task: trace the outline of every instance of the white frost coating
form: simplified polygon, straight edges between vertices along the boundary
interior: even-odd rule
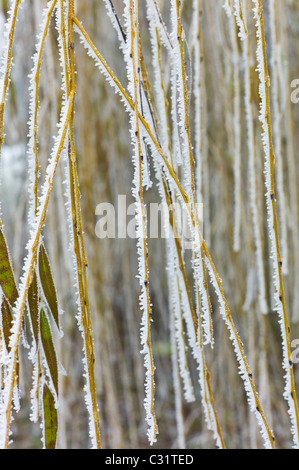
[[[272,99],[271,103],[273,107],[273,144],[277,168],[276,177],[276,190],[279,212],[280,240],[282,261],[283,259],[282,270],[283,274],[288,275],[288,248],[287,229],[285,193],[283,178],[283,160],[281,144],[281,127],[282,115],[279,97],[279,75],[278,54],[279,56],[278,42],[276,30],[276,19],[275,4],[274,0],[269,0],[269,21],[270,29],[271,51],[271,57],[270,61],[271,69],[271,95]]]
[[[124,8],[125,28],[127,43],[124,49],[124,54],[127,55],[127,68],[128,88],[133,99],[134,96],[135,107],[130,116],[130,128],[132,144],[134,148],[133,160],[134,172],[132,189],[132,193],[135,200],[136,237],[137,242],[138,272],[137,278],[139,279],[140,289],[139,304],[142,315],[140,330],[141,352],[144,356],[145,380],[145,396],[144,400],[145,418],[148,426],[147,433],[148,438],[151,446],[156,441],[157,427],[153,406],[154,402],[154,368],[150,339],[151,306],[149,296],[147,256],[146,229],[146,208],[143,202],[142,193],[143,179],[144,175],[141,170],[141,148],[140,141],[143,137],[142,129],[136,116],[138,109],[140,112],[140,99],[138,99],[138,93],[140,89],[139,72],[139,54],[137,16],[137,6],[134,0],[125,0]]]
[[[124,0],[124,10],[123,14],[124,20],[124,27],[127,40],[124,44],[123,48],[123,52],[126,65],[128,88],[130,96],[134,101],[135,89],[134,77],[133,66],[133,59],[134,61],[134,66],[137,73],[139,65],[139,61],[138,59],[139,55],[138,51],[139,49],[137,32],[136,34],[133,28],[133,31],[131,26],[130,9],[130,0]],[[131,41],[133,34],[133,52],[131,49]],[[140,111],[140,100],[138,100],[137,106]],[[132,5],[133,13],[134,14],[135,9]]]
[[[172,362],[174,391],[175,410],[176,410],[175,417],[176,415],[177,433],[177,441],[179,449],[183,449],[186,447],[184,427],[184,423],[182,405],[182,400],[180,383],[179,378],[178,355],[176,343],[174,319],[173,312],[170,312],[170,327],[171,349],[172,353],[171,356]],[[171,303],[171,298],[169,298],[169,306]]]
[[[125,2],[124,10],[125,26],[124,24],[127,41],[123,42],[123,46],[122,48],[127,71],[128,88],[132,101],[134,102],[135,87],[132,61],[131,54],[131,38],[133,33],[133,46],[134,52],[133,57],[135,61],[134,65],[138,82],[137,87],[138,98],[137,101],[137,108],[139,112],[145,119],[149,123],[153,124],[153,120],[151,114],[150,106],[142,85],[141,74],[141,69],[138,57],[140,56],[138,52],[139,48],[138,40],[139,40],[137,33],[131,31],[131,25],[129,9],[129,2]],[[148,189],[153,185],[150,179],[149,169],[148,154],[145,141],[145,132],[142,126],[139,129],[139,141],[141,146],[142,158],[141,166],[142,172],[142,186]]]
[[[154,75],[155,98],[159,123],[159,133],[162,151],[167,157],[169,163],[171,162],[171,158],[169,150],[168,117],[165,102],[165,96],[161,65],[159,58],[159,54],[157,34],[157,25],[154,19],[155,17],[155,8],[153,0],[146,0],[147,12],[147,16],[149,28],[152,53],[152,63]]]
[[[247,135],[248,161],[249,198],[249,203],[252,219],[255,254],[258,293],[259,305],[261,313],[266,314],[268,311],[267,300],[266,302],[265,278],[263,260],[262,239],[258,213],[256,183],[256,171],[255,164],[256,158],[255,143],[254,120],[251,99],[251,83],[250,74],[249,51],[249,39],[247,34],[243,34],[245,18],[240,16],[240,6],[237,0],[237,8],[235,5],[235,15],[237,19],[237,24],[239,28],[239,37],[241,38],[242,56],[244,79],[244,103],[246,123]],[[246,300],[244,308],[246,309]]]
[[[251,85],[250,80],[250,67],[248,61],[248,52],[247,50],[248,44],[247,40],[242,44],[242,48],[244,68],[244,86],[245,90],[244,97],[245,113],[247,129],[248,166],[249,194],[249,201],[251,212],[253,229],[255,252],[256,269],[259,306],[261,313],[266,314],[268,311],[268,307],[266,297],[264,264],[263,263],[263,254],[261,229],[259,221],[257,201],[255,161],[255,143],[253,123],[253,115],[251,101],[251,93],[250,89]]]
[[[38,361],[36,356],[34,363],[33,361],[32,383],[32,388],[30,392],[31,406],[30,420],[34,422],[37,422],[39,417],[40,409],[39,399],[41,390],[40,385],[41,381],[39,379],[39,366]]]
[[[72,226],[73,228],[72,211],[70,187],[69,164],[66,147],[63,151],[64,171],[65,178],[63,182],[65,186],[65,191],[64,195],[66,201],[65,205],[67,217],[67,222],[69,237],[69,250],[71,254],[72,262],[72,267],[73,285],[75,289],[76,308],[77,306],[76,318],[79,331],[81,334],[83,342],[83,346],[82,351],[83,351],[82,360],[84,373],[83,376],[86,382],[84,385],[84,398],[89,417],[89,435],[91,440],[92,448],[97,448],[96,432],[94,419],[93,418],[93,411],[92,400],[90,392],[90,385],[87,361],[87,356],[84,332],[81,319],[82,317],[82,313],[78,283],[78,272],[75,252],[74,251],[74,240]]]
[[[168,112],[166,105],[166,100],[161,63],[159,55],[159,47],[157,33],[159,36],[159,40],[168,47],[168,51],[170,55],[171,61],[173,60],[172,47],[170,43],[170,39],[157,4],[156,0],[146,0],[147,13],[147,17],[150,36],[152,55],[152,64],[154,76],[155,100],[159,124],[159,132],[161,147],[169,163],[172,163],[172,157],[169,150],[171,145],[169,133]],[[176,160],[175,170],[178,164],[181,164],[181,160],[179,148],[180,146],[178,135],[178,125],[175,121],[173,131],[175,141],[172,146],[174,155],[176,156]],[[176,119],[176,99],[172,99],[171,116]],[[171,90],[172,98],[175,87],[172,80]]]
[[[142,171],[142,184],[146,191],[147,190],[152,187],[152,182],[150,176],[150,166],[149,157],[148,146],[146,142],[146,131],[141,127],[139,128],[142,159],[141,165]],[[153,128],[155,127],[152,112],[149,101],[142,85],[142,79],[140,76],[140,70],[138,76],[138,86],[139,98],[140,104],[138,103],[139,112],[143,117],[151,126]]]
[[[64,103],[67,99],[65,90],[67,89],[66,79],[67,73],[66,67],[66,63],[68,60],[68,54],[67,47],[64,51],[63,45],[63,41],[61,35],[61,30],[63,26],[62,20],[61,10],[60,5],[57,5],[55,10],[56,14],[56,19],[55,17],[56,22],[55,27],[57,31],[58,42],[59,50],[59,60],[62,71],[61,76],[62,81],[61,86],[63,93],[62,102]],[[63,13],[64,15],[64,20],[66,24],[66,20],[68,12],[68,7],[65,5]],[[66,53],[66,58],[65,56]],[[66,25],[65,26],[66,29]]]
[[[150,0],[151,6],[149,6],[151,11],[151,17],[154,23],[156,28],[158,29],[159,35],[161,42],[166,48],[170,53],[173,47],[170,36],[167,30],[167,28],[163,20],[157,0]]]
[[[153,415],[153,411],[151,408],[153,400],[153,383],[154,385],[152,374],[152,357],[151,350],[149,346],[151,309],[148,297],[148,273],[145,261],[147,254],[145,244],[145,238],[146,224],[144,216],[145,210],[141,202],[136,196],[137,188],[140,187],[137,179],[138,177],[138,166],[137,159],[139,159],[139,155],[137,155],[134,163],[135,173],[133,184],[133,194],[136,199],[135,207],[136,209],[136,215],[135,213],[136,223],[137,253],[138,257],[138,277],[141,290],[139,298],[139,304],[142,314],[140,336],[141,344],[142,348],[141,352],[144,356],[145,378],[145,395],[144,404],[146,415],[146,421],[148,425],[148,429],[147,433],[150,444],[152,445],[156,440],[155,420]],[[132,123],[134,123],[134,119],[132,117]]]
[[[196,185],[196,199],[198,203],[203,203],[203,192],[202,188],[203,184],[202,177],[203,173],[202,150],[202,114],[201,91],[202,82],[201,61],[202,53],[200,23],[200,0],[193,0],[193,45],[194,53],[193,51],[194,73],[194,88],[193,92],[194,96],[194,121],[195,133],[194,131],[195,145],[194,153],[195,159]]]
[[[28,128],[29,126],[28,135],[28,148],[27,152],[28,158],[28,173],[29,177],[28,181],[29,183],[28,187],[29,197],[29,211],[28,222],[30,226],[33,223],[35,218],[35,209],[34,190],[35,174],[36,170],[35,165],[35,155],[37,152],[37,141],[35,141],[34,133],[37,132],[37,127],[38,111],[36,108],[36,103],[38,106],[38,85],[35,80],[38,72],[39,62],[41,59],[43,48],[43,34],[46,28],[49,12],[53,4],[56,0],[48,1],[47,7],[43,11],[42,16],[42,20],[40,28],[40,32],[37,37],[36,51],[33,57],[33,66],[29,78],[29,115]],[[36,115],[36,121],[34,120]]]
[[[15,0],[11,2],[11,6],[7,16],[8,16],[5,26],[3,34],[3,41],[1,41],[2,49],[2,56],[0,70],[0,102],[5,102],[6,98],[5,79],[7,72],[10,73],[10,69],[7,71],[7,65],[9,61],[9,47],[10,37],[13,36],[14,31],[13,20],[13,15],[21,5],[23,0]]]
[[[124,32],[123,32],[114,8],[113,3],[109,0],[103,0],[107,11],[107,14],[112,24],[112,25],[117,33],[121,49],[123,50],[123,45],[125,41]]]
[[[204,54],[202,40],[202,26],[200,18],[202,13],[202,0],[193,0],[193,20],[191,38],[191,50],[193,50],[193,76],[194,76],[192,88],[194,100],[194,141],[195,173],[196,199],[197,203],[204,203],[204,210],[205,214],[204,221],[204,232],[206,241],[209,246],[210,234],[209,207],[209,173],[207,153],[207,139],[206,116],[207,112],[206,107],[206,94],[204,89],[205,85],[204,58]],[[203,179],[203,174],[206,177]]]
[[[216,415],[212,404],[205,371],[205,361],[203,348],[201,346],[201,332],[196,335],[190,304],[190,299],[187,292],[184,276],[179,268],[178,258],[174,243],[174,239],[171,236],[167,243],[168,263],[168,268],[167,272],[169,287],[169,304],[174,314],[174,320],[175,334],[177,342],[177,352],[181,378],[183,382],[185,398],[187,400],[193,398],[193,389],[190,376],[187,369],[181,369],[187,367],[184,342],[179,336],[183,334],[182,327],[182,314],[186,326],[188,342],[193,357],[197,364],[198,380],[200,387],[201,404],[204,412],[204,416],[207,428],[212,431],[218,448],[222,448],[222,443],[221,438],[218,432]]]
[[[176,124],[178,131],[178,138],[182,156],[182,163],[184,163],[184,176],[187,194],[190,194],[191,187],[190,174],[189,142],[185,126],[188,111],[186,108],[186,104],[184,98],[184,87],[183,66],[181,59],[180,45],[179,41],[183,41],[184,34],[182,30],[181,37],[178,38],[178,23],[179,19],[177,15],[176,4],[176,0],[171,0],[171,17],[172,29],[170,37],[173,44],[173,51],[171,67],[171,85],[174,89],[172,95],[172,100],[173,106],[172,117],[174,125]]]
[[[180,135],[179,124],[177,88],[177,74],[175,70],[174,59],[171,60],[170,80],[171,102],[171,108],[172,130],[172,152],[174,163],[174,167],[177,168],[182,165],[183,161],[182,154],[182,139]]]
[[[247,274],[247,278],[246,295],[243,306],[243,310],[247,312],[249,312],[251,306],[253,302],[255,297],[256,287],[256,270],[254,269],[249,269],[249,273]]]
[[[188,366],[186,352],[186,348],[183,327],[181,292],[181,287],[179,282],[178,263],[173,237],[168,240],[167,246],[168,262],[168,272],[169,300],[169,304],[173,318],[173,322],[175,329],[175,333],[177,353],[180,375],[182,380],[185,400],[188,402],[193,402],[195,398],[194,392]]]
[[[0,31],[3,32],[5,28],[5,17],[2,11],[0,13]],[[3,37],[1,34],[0,39],[0,56],[2,59],[2,53],[4,45],[5,47],[5,42]]]
[[[202,339],[202,333],[200,329],[197,336],[191,310],[193,308],[190,304],[190,298],[188,295],[184,277],[179,267],[178,255],[174,243],[174,238],[169,238],[167,247],[168,247],[167,253],[171,253],[168,257],[168,278],[170,293],[170,307],[172,307],[175,315],[175,322],[179,361],[181,376],[183,380],[185,396],[187,400],[186,393],[191,399],[193,390],[189,375],[186,375],[186,370],[181,371],[181,366],[186,367],[186,360],[184,348],[184,343],[181,339],[182,329],[180,316],[182,315],[186,325],[188,341],[193,357],[197,364],[198,375],[198,380],[200,387],[201,401],[204,413],[204,417],[208,428],[213,432],[217,447],[222,448],[222,441],[217,429],[217,420],[215,415],[215,411],[212,405],[205,370],[205,360],[203,348],[201,347]],[[175,236],[172,230],[172,236]],[[180,297],[178,294],[180,291]]]
[[[123,55],[126,66],[128,77],[130,74],[130,46],[128,38],[130,37],[130,22],[128,22],[128,6],[124,9],[125,26],[125,30],[123,30],[117,16],[113,5],[110,0],[104,0],[108,15],[111,21],[112,25],[116,31],[119,39],[120,48],[123,53]],[[136,61],[135,67],[138,72],[138,85],[140,97],[138,101],[138,110],[148,123],[154,124],[149,103],[146,94],[142,85],[142,80],[140,80],[141,71]],[[145,142],[144,131],[142,128],[140,137],[140,141],[142,148],[142,154],[143,158],[142,163],[143,185],[147,191],[152,185],[150,177],[148,154]],[[134,91],[131,85],[131,90],[129,87],[129,93],[132,100],[134,101]],[[138,42],[136,37],[135,40],[135,48],[138,47]],[[129,84],[133,82],[129,78]]]
[[[228,2],[225,2],[224,6],[229,22],[229,29],[232,52],[233,74],[233,111],[233,123],[234,145],[233,153],[234,153],[233,165],[234,181],[234,219],[233,242],[233,248],[235,252],[239,252],[240,248],[241,215],[241,129],[240,98],[240,60],[238,47],[236,23],[239,27],[243,24],[240,18],[240,5],[238,0],[233,3],[239,8],[239,10],[235,10],[237,21],[235,22],[232,10]],[[243,39],[246,36],[240,32],[239,36]]]
[[[206,265],[209,272],[211,282],[215,290],[215,292],[218,298],[220,313],[224,320],[230,334],[230,338],[239,364],[239,373],[243,381],[248,403],[251,411],[256,413],[255,414],[259,425],[261,429],[261,434],[264,440],[265,446],[267,448],[271,448],[272,446],[266,427],[261,415],[260,410],[257,409],[256,401],[252,385],[252,380],[249,375],[250,373],[247,368],[244,355],[241,352],[239,344],[241,344],[237,331],[232,327],[232,322],[228,320],[227,307],[225,303],[220,289],[218,283],[219,281],[215,277],[213,269],[208,258],[206,258]]]
[[[269,79],[265,73],[265,61],[262,38],[263,32],[260,14],[260,4],[259,0],[252,0],[254,16],[256,26],[257,46],[257,70],[259,74],[260,114],[260,119],[263,131],[262,136],[265,158],[265,165],[264,172],[265,176],[267,216],[268,227],[271,251],[271,258],[273,262],[274,307],[278,314],[281,329],[282,343],[283,367],[286,372],[284,377],[285,381],[284,397],[288,404],[288,408],[291,424],[291,430],[293,437],[294,447],[299,448],[299,440],[295,406],[294,400],[291,394],[292,390],[291,381],[291,377],[292,373],[291,369],[292,365],[288,356],[288,346],[287,329],[282,300],[280,296],[281,289],[279,273],[279,263],[276,246],[276,236],[274,228],[274,217],[271,198],[276,196],[271,194],[271,165],[270,160],[271,156],[269,143],[271,130],[269,128],[266,116],[267,111],[267,102],[266,89]]]
[[[212,405],[205,370],[205,360],[204,351],[201,345],[202,332],[200,330],[197,335],[194,327],[190,305],[187,293],[184,287],[184,281],[182,273],[179,273],[179,281],[182,293],[181,306],[183,310],[184,318],[186,322],[187,332],[193,358],[194,358],[197,364],[198,378],[198,382],[200,386],[201,404],[204,412],[204,416],[208,429],[212,431],[218,448],[222,448],[221,438],[218,433],[217,422],[213,406]]]
[[[235,16],[237,25],[239,30],[238,35],[241,40],[245,40],[248,36],[248,35],[245,24],[242,9],[242,0],[225,0],[223,6],[224,10],[225,10],[227,15],[230,16],[233,14]]]
[[[239,31],[238,36],[239,36],[241,40],[243,40],[247,39],[248,35],[246,28],[242,10],[242,0],[234,0],[234,14],[236,18],[237,25],[239,29]]]
[[[232,13],[231,7],[230,0],[225,0],[223,6],[224,9],[227,15],[230,16]]]

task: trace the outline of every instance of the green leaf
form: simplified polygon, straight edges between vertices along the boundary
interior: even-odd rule
[[[0,284],[2,288],[3,292],[12,308],[14,304],[18,297],[18,293],[11,264],[8,250],[5,238],[2,229],[0,229]]]
[[[55,401],[52,393],[46,383],[44,383],[43,390],[43,400],[44,422],[44,440],[46,449],[55,449],[56,447],[57,434],[58,424],[58,419],[57,410],[55,407]]]
[[[55,349],[53,341],[50,326],[46,314],[42,308],[40,314],[40,323],[41,339],[46,359],[49,369],[50,375],[57,395],[58,397],[58,369],[57,358]]]
[[[6,298],[3,296],[2,300],[1,309],[1,314],[2,328],[4,339],[5,345],[8,353],[10,352],[11,348],[9,344],[13,319],[12,309]],[[16,370],[16,384],[19,389],[19,360],[17,361]]]
[[[5,297],[3,297],[2,300],[1,310],[2,326],[4,338],[5,343],[7,351],[10,352],[9,342],[10,336],[10,332],[12,327],[13,317],[10,305],[9,304]]]
[[[38,346],[39,338],[39,309],[38,290],[37,277],[35,272],[34,271],[32,282],[29,288],[28,293],[28,299],[29,311],[33,332],[33,333],[36,345]]]
[[[56,291],[54,282],[47,253],[42,243],[39,252],[38,264],[39,268],[39,274],[42,287],[47,303],[53,317],[59,330],[59,320],[58,305]]]

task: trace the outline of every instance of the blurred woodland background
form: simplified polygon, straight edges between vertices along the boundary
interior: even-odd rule
[[[248,24],[250,76],[255,144],[255,169],[257,210],[263,256],[260,260],[264,268],[267,312],[261,313],[256,259],[254,227],[252,221],[248,147],[244,98],[244,62],[242,58],[242,46],[234,16],[228,18],[222,0],[200,0],[200,87],[203,218],[203,236],[223,284],[223,290],[252,371],[258,393],[278,448],[290,448],[292,444],[287,403],[283,398],[284,382],[280,328],[273,301],[272,269],[267,224],[264,175],[264,157],[259,119],[258,75],[256,71],[256,39],[251,0],[242,2]],[[117,210],[118,195],[126,195],[128,205],[134,201],[131,190],[133,177],[132,148],[128,115],[119,98],[96,67],[75,33],[74,48],[77,87],[75,98],[74,132],[81,197],[80,202],[87,262],[88,287],[95,356],[95,385],[100,417],[101,443],[103,448],[148,448],[144,407],[144,369],[140,343],[140,326],[139,291],[136,240],[129,238],[99,239],[94,231],[98,218],[95,212],[98,203],[111,202]],[[274,138],[279,152],[281,193],[277,194],[281,247],[287,272],[283,276],[291,342],[299,337],[299,282],[298,191],[299,105],[291,101],[291,81],[299,77],[298,37],[299,3],[294,0],[275,0],[276,57],[273,48],[269,0],[263,0],[268,60],[271,86],[276,83],[276,96],[270,96]],[[47,4],[45,0],[25,0],[18,11],[13,48],[13,60],[4,118],[5,139],[1,151],[1,199],[2,221],[16,280],[21,277],[28,237],[28,126],[30,103],[29,78],[43,11]],[[151,340],[155,367],[155,411],[159,432],[154,448],[215,448],[215,440],[205,424],[199,389],[197,365],[188,347],[187,356],[196,401],[186,402],[174,357],[171,328],[166,245],[164,239],[148,239],[149,290],[152,307]],[[82,340],[76,320],[76,301],[66,206],[63,164],[62,158],[58,165],[43,232],[43,240],[49,256],[59,304],[64,313],[59,317],[64,337],[54,335],[58,360],[65,372],[60,375],[59,422],[57,448],[89,448],[88,421],[83,390]],[[225,323],[220,315],[217,296],[209,284],[215,347],[205,346],[205,352],[215,404],[225,444],[229,448],[254,448],[264,446],[254,415],[249,411],[234,352]],[[40,72],[39,94],[38,147],[41,182],[43,180],[61,109],[61,69],[54,15],[45,43]],[[76,1],[76,16],[121,83],[127,85],[127,73],[118,37],[107,14],[105,1]],[[12,421],[12,448],[38,448],[42,447],[40,421],[30,422],[31,407],[32,367],[24,341],[20,348],[20,382],[21,408]],[[150,83],[155,82],[146,1],[139,1],[139,28],[144,62]],[[181,1],[181,18],[190,55],[188,66],[191,73],[195,63],[192,30],[195,1]],[[240,157],[240,178],[237,196],[240,214],[239,250],[234,249],[236,172],[234,168],[236,151]],[[171,103],[170,60],[162,45],[161,56],[166,95]],[[196,85],[193,80],[189,113],[192,143],[196,147],[195,93]],[[149,163],[153,186],[144,193],[145,203],[160,202],[153,166]],[[8,17],[9,1],[1,0],[0,48],[4,47],[4,24]],[[166,27],[171,30],[170,1],[158,2]],[[184,252],[187,275],[194,298],[190,252]],[[124,1],[114,0],[113,5],[122,26]],[[298,364],[293,363],[296,384],[299,379]]]

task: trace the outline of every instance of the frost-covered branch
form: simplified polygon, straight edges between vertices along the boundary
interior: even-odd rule
[[[285,295],[283,283],[282,270],[283,260],[281,256],[277,221],[275,185],[275,160],[272,136],[272,132],[270,108],[270,92],[269,94],[270,81],[267,62],[263,8],[261,0],[253,0],[253,10],[256,27],[257,45],[257,69],[259,74],[260,114],[260,119],[262,127],[262,137],[265,159],[265,180],[266,192],[267,218],[273,268],[273,276],[275,309],[278,314],[281,329],[283,360],[283,368],[285,371],[285,387],[284,396],[288,404],[291,423],[291,431],[293,436],[294,446],[299,447],[299,420],[298,407],[295,386],[289,334],[289,326],[286,309]]]

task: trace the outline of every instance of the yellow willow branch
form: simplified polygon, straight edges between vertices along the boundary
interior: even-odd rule
[[[90,313],[89,299],[87,285],[87,262],[85,254],[81,216],[79,183],[78,176],[74,134],[74,108],[69,121],[69,148],[68,152],[69,156],[70,187],[71,197],[72,226],[73,230],[74,245],[77,267],[79,292],[81,312],[81,321],[85,346],[84,351],[88,376],[87,385],[89,389],[91,401],[91,408],[89,409],[92,441],[93,447],[101,448],[99,416],[96,397],[94,370],[95,358],[93,347],[93,336]],[[71,89],[76,90],[74,50],[73,26],[72,17],[74,13],[74,0],[69,0],[69,6],[68,29],[68,38],[69,76],[65,78],[70,80],[70,85]],[[65,45],[65,40],[63,37],[63,42]]]
[[[70,91],[70,67],[68,55],[67,41],[66,37],[65,22],[64,4],[64,0],[60,0],[60,17],[61,21],[59,31],[62,43],[63,59],[64,74],[65,82],[66,94],[68,98]]]
[[[242,26],[244,33],[245,36],[248,36],[248,31],[246,23],[243,12],[242,4],[242,0],[235,0],[235,4],[237,1],[237,3],[235,6],[235,8],[237,11],[238,16],[240,20],[240,22]]]
[[[15,316],[11,339],[11,350],[9,355],[8,374],[5,381],[4,396],[4,408],[0,418],[4,420],[4,436],[0,436],[1,447],[7,448],[9,443],[9,435],[13,392],[16,379],[16,371],[19,345],[23,319],[28,290],[31,284],[36,261],[41,232],[45,221],[49,200],[60,155],[63,148],[69,122],[73,107],[75,94],[73,90],[66,105],[66,111],[62,118],[62,126],[53,158],[49,165],[43,191],[43,195],[37,215],[35,225],[31,237],[27,246],[28,254],[24,268],[24,273],[19,291],[19,297],[16,302],[15,311]]]
[[[139,65],[140,51],[139,33],[138,22],[138,1],[130,0],[129,7],[131,36],[130,49],[130,55],[132,64],[134,88],[134,92],[135,134],[135,141],[137,145],[136,152],[136,178],[137,202],[141,209],[141,215],[140,220],[142,233],[142,237],[140,243],[142,244],[140,256],[144,256],[142,262],[143,268],[139,274],[144,277],[141,280],[142,296],[145,292],[146,300],[143,313],[145,319],[141,322],[145,330],[145,336],[141,335],[142,344],[144,347],[144,353],[148,356],[145,360],[145,364],[149,363],[146,367],[146,375],[149,374],[149,379],[146,378],[146,394],[145,405],[148,403],[148,408],[146,405],[146,419],[149,425],[148,435],[151,444],[156,441],[156,437],[158,430],[154,407],[154,396],[155,392],[154,373],[155,368],[153,358],[150,329],[151,317],[152,312],[151,308],[149,290],[148,267],[148,252],[146,240],[146,218],[143,195],[142,155],[140,136],[139,116],[138,107],[139,80],[137,74],[136,61]],[[137,48],[134,46],[136,41]]]
[[[44,28],[42,33],[42,37],[35,57],[36,57],[35,61],[36,66],[34,65],[35,70],[31,78],[33,88],[32,91],[33,94],[31,98],[33,107],[32,112],[30,126],[30,135],[32,132],[32,141],[30,144],[30,149],[34,156],[34,181],[33,185],[34,201],[34,209],[35,217],[37,212],[38,196],[37,192],[38,184],[39,163],[38,161],[37,138],[37,127],[38,109],[39,105],[38,96],[40,76],[40,72],[42,56],[44,48],[45,41],[49,28],[49,26],[53,11],[56,5],[57,0],[53,0],[48,11]]]
[[[242,377],[245,383],[247,381],[248,391],[251,392],[254,400],[255,410],[265,431],[265,438],[271,448],[274,448],[275,440],[274,436],[268,424],[257,393],[253,379],[252,373],[246,358],[242,343],[240,339],[236,328],[232,318],[228,304],[223,291],[222,282],[217,272],[207,247],[204,241],[202,241],[203,246],[206,256],[206,263],[208,267],[213,284],[216,290],[223,309],[223,317],[231,333],[231,338],[234,344],[240,365],[246,370],[244,370],[246,377]]]
[[[10,19],[11,23],[7,30],[8,38],[7,53],[6,58],[2,59],[3,63],[1,65],[1,73],[4,66],[3,77],[0,77],[1,80],[0,85],[1,88],[0,93],[0,159],[2,146],[4,139],[4,116],[5,102],[7,91],[9,84],[9,76],[11,67],[12,57],[12,50],[14,38],[15,28],[18,10],[22,0],[15,0],[14,6],[12,10]],[[2,222],[0,218],[0,227],[2,227]],[[5,45],[4,48],[5,51]]]
[[[11,14],[11,22],[8,32],[7,30],[8,36],[8,41],[7,56],[5,61],[6,67],[5,65],[4,75],[1,81],[2,88],[1,92],[0,101],[0,153],[1,151],[1,147],[3,143],[4,139],[4,129],[3,125],[4,115],[5,100],[7,91],[9,84],[9,77],[11,65],[12,57],[12,51],[16,22],[18,10],[22,0],[16,0],[13,8]]]

